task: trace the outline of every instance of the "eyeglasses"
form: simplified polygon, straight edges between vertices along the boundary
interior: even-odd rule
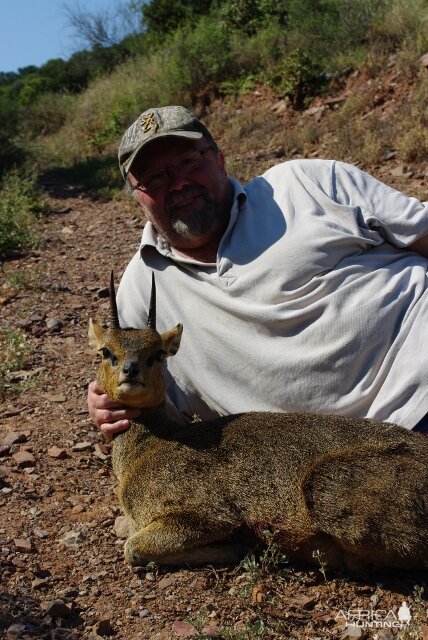
[[[172,171],[187,176],[202,166],[205,155],[210,151],[216,151],[215,147],[210,146],[203,149],[197,149],[186,152],[177,157],[175,161],[163,169],[147,173],[141,176],[138,182],[133,186],[133,190],[137,190],[144,193],[152,193],[162,188],[167,184],[169,177],[169,172]]]

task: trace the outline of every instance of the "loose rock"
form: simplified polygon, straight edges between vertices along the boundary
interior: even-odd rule
[[[61,330],[62,326],[62,324],[60,320],[55,318],[48,318],[46,321],[46,325],[49,330],[52,331],[57,331]]]
[[[32,543],[30,538],[16,538],[18,539],[14,539],[14,542],[16,550],[23,553],[30,553],[34,550],[33,549]]]
[[[341,636],[340,635],[340,640],[362,640],[366,637],[366,633],[360,628],[354,625],[349,625],[343,632]]]
[[[47,578],[36,578],[31,582],[32,589],[37,590],[45,586],[49,583],[49,579]]]
[[[83,534],[79,531],[68,531],[59,539],[62,544],[66,546],[76,546],[82,542],[83,542],[84,538]]]
[[[53,618],[69,618],[71,614],[71,605],[66,604],[63,600],[59,599],[54,600],[49,602],[46,606],[45,610],[47,615],[51,616]]]
[[[194,637],[196,634],[196,630],[194,626],[189,623],[182,621],[175,621],[172,625],[172,632],[181,637]]]
[[[34,456],[30,452],[26,451],[19,451],[11,456],[20,468],[31,467],[35,466],[36,462]]]
[[[161,579],[158,584],[159,589],[163,590],[169,587],[174,584],[177,580],[177,577],[173,575],[169,576],[167,576]]]
[[[72,451],[77,451],[75,452],[83,451],[92,450],[93,446],[94,445],[90,442],[86,441],[82,442],[78,442],[72,447]]]
[[[51,402],[57,403],[61,403],[66,401],[66,396],[63,394],[46,394],[46,399]]]
[[[110,620],[105,619],[99,621],[92,627],[92,631],[96,634],[102,637],[106,637],[110,636],[115,635],[115,631],[112,627]]]
[[[17,432],[10,432],[5,435],[5,436],[2,441],[2,445],[5,446],[10,446],[16,444],[23,443],[27,441],[27,438],[25,434]]]
[[[53,458],[58,459],[64,459],[68,457],[68,455],[65,449],[60,448],[56,446],[52,446],[48,451],[48,455]]]
[[[11,625],[7,628],[6,635],[6,639],[9,640],[13,640],[16,638],[20,638],[25,630],[25,624],[17,623]]]
[[[210,625],[205,627],[202,630],[202,635],[209,638],[216,638],[219,636],[220,632],[220,628],[214,625]]]
[[[96,443],[95,446],[95,450],[94,455],[98,458],[104,461],[108,459],[108,451],[106,447],[101,443]]]
[[[127,538],[130,534],[130,523],[128,517],[123,515],[121,515],[115,518],[114,527],[115,533],[118,538]]]

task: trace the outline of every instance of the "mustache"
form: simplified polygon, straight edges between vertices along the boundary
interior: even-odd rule
[[[204,187],[198,186],[190,186],[185,188],[178,192],[174,192],[169,195],[165,203],[167,212],[170,215],[174,215],[174,209],[178,203],[180,206],[181,201],[189,197],[193,197],[202,196],[205,200],[209,201],[208,192]]]

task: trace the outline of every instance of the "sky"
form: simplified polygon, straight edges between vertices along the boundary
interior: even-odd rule
[[[52,58],[68,58],[77,50],[84,48],[81,43],[76,40],[72,30],[68,25],[63,5],[74,6],[75,0],[0,0],[0,72],[16,71],[20,68],[31,65],[40,66]],[[108,9],[115,6],[114,0],[85,0],[79,4],[89,10]]]

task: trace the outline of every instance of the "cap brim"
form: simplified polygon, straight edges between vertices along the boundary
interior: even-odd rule
[[[180,131],[172,131],[153,135],[150,139],[142,142],[133,153],[126,162],[122,164],[120,168],[123,176],[125,178],[130,170],[132,165],[136,158],[140,153],[142,149],[150,144],[154,141],[158,139],[169,137],[174,137],[191,139],[195,140],[200,139],[204,136],[202,132],[189,131],[182,130]]]

